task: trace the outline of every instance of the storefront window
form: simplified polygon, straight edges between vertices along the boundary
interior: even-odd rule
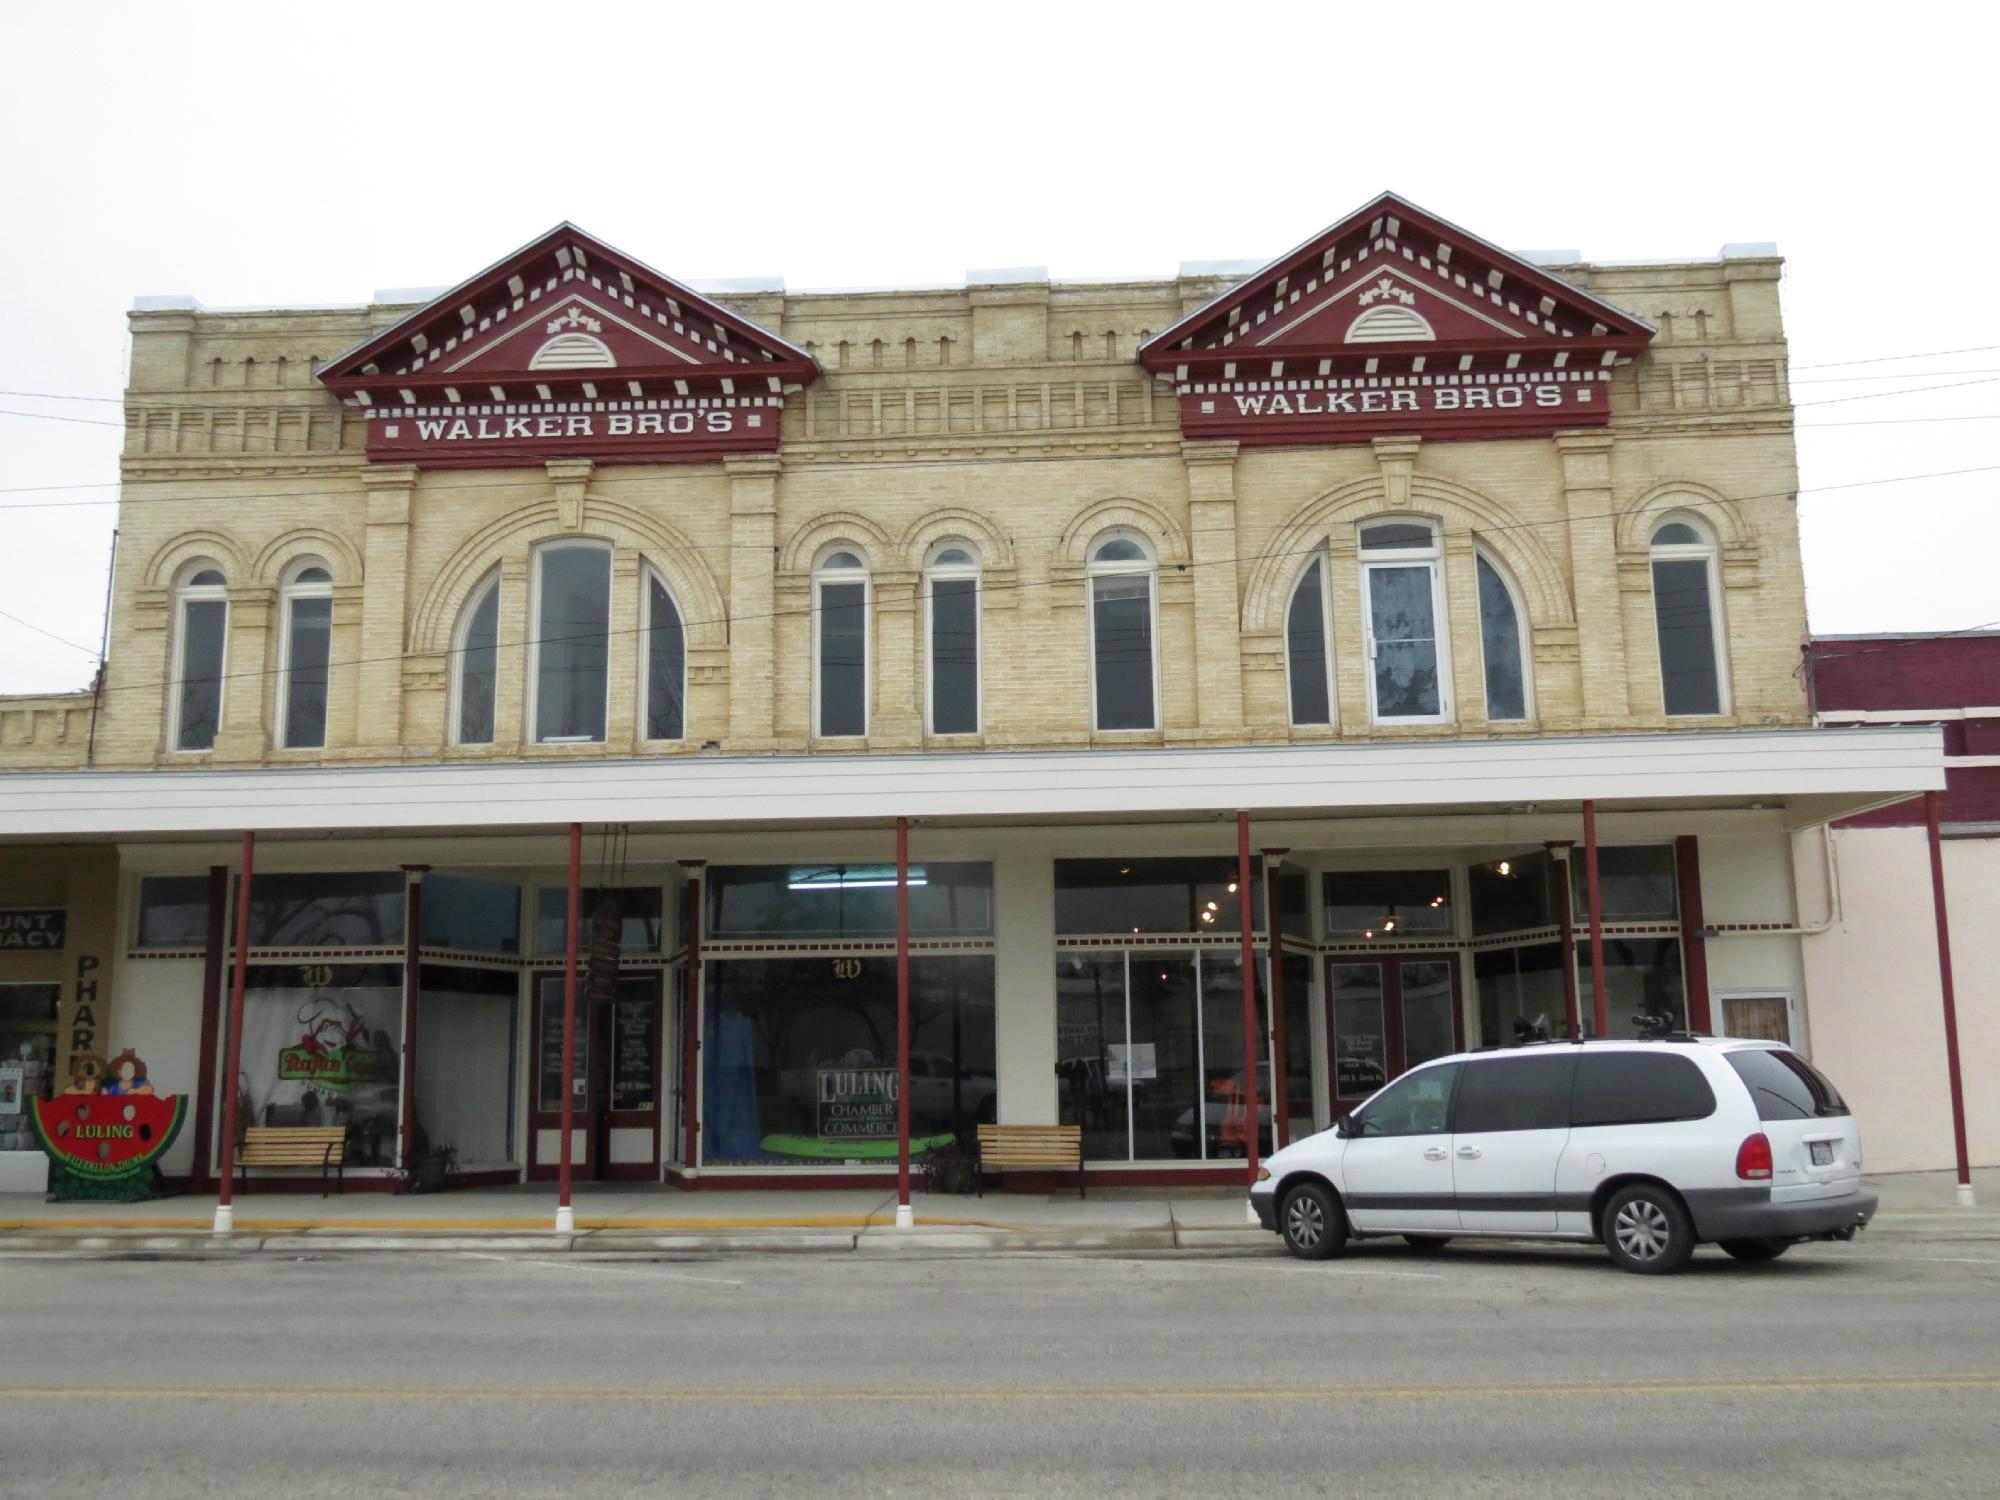
[[[1474,935],[1515,932],[1556,925],[1558,917],[1556,862],[1539,849],[1473,864],[1468,872]]]
[[[520,906],[519,886],[435,872],[425,876],[422,887],[421,941],[425,947],[453,948],[467,951],[509,954],[519,952]]]
[[[1450,870],[1331,871],[1323,876],[1325,932],[1329,936],[1358,936],[1402,938],[1432,934],[1450,935],[1454,930]]]
[[[1598,862],[1601,916],[1605,920],[1673,920],[1678,911],[1676,863],[1672,845],[1599,847]],[[1572,856],[1576,866],[1573,888],[1575,918],[1586,921],[1588,908],[1584,855],[1580,847]]]
[[[707,897],[709,936],[719,939],[770,937],[871,939],[892,938],[896,931],[897,874],[894,864],[818,864],[715,867],[710,872]],[[909,929],[915,935],[983,935],[992,933],[992,867],[985,863],[928,863],[908,867]]]
[[[1286,1088],[1290,1139],[1297,1140],[1312,1132],[1314,1109],[1312,1012],[1313,960],[1305,955],[1287,954],[1282,958],[1283,1008],[1286,1031]]]
[[[138,920],[135,946],[142,949],[163,948],[203,948],[207,940],[209,878],[198,876],[149,876],[141,879],[139,887]]]
[[[898,1148],[895,962],[886,956],[719,960],[706,965],[705,1072],[703,1157],[705,1164],[882,1165],[895,1162]],[[910,959],[910,1123],[912,1152],[919,1154],[956,1139],[969,1140],[976,1124],[997,1118],[992,957],[921,955]]]
[[[611,888],[584,887],[580,893],[578,946],[580,955],[589,949],[591,918],[608,895],[622,917],[621,946],[624,953],[651,953],[660,951],[664,905],[661,887],[652,886]],[[566,950],[567,888],[547,887],[538,890],[534,948],[538,954],[562,954]]]
[[[350,947],[395,945],[403,942],[405,919],[404,878],[400,872],[256,874],[251,887],[249,943],[258,947]]]
[[[247,1122],[263,1125],[346,1125],[348,1165],[389,1166],[396,1160],[402,1042],[402,970],[400,965],[307,963],[251,966],[246,973],[241,1085],[249,1103]]]
[[[1055,865],[1056,931],[1063,935],[1241,932],[1237,860],[1227,857],[1184,858],[1056,860]],[[1253,931],[1264,930],[1261,860],[1252,859],[1252,898]]]
[[[1331,1014],[1336,1049],[1333,1091],[1336,1099],[1363,1099],[1389,1080],[1390,1068],[1385,1005],[1385,969],[1379,962],[1330,964]]]
[[[416,1101],[419,1149],[453,1147],[459,1168],[511,1164],[515,1159],[515,1110],[517,978],[516,972],[428,964],[421,967],[421,991],[417,1006],[418,1056]]]
[[[1474,953],[1472,962],[1478,994],[1482,1041],[1488,1046],[1505,1045],[1538,1037],[1556,1038],[1569,1036],[1566,991],[1563,976],[1561,943],[1546,943]]]
[[[1615,1038],[1637,1036],[1656,1029],[1685,1030],[1687,1025],[1680,945],[1677,939],[1606,938],[1605,943],[1605,988],[1607,1003],[1607,1035]],[[1581,1001],[1586,1033],[1594,1033],[1595,1001],[1591,946],[1586,940],[1577,943]]]
[[[39,1090],[48,1089],[49,1070],[53,1068],[58,1027],[61,985],[57,983],[0,983],[0,1064],[27,1063],[35,1071]]]

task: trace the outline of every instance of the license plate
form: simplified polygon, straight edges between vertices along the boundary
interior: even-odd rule
[[[1833,1142],[1815,1141],[1810,1143],[1811,1163],[1816,1167],[1832,1165],[1834,1160]]]

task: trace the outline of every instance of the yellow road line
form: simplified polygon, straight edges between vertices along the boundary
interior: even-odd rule
[[[548,1218],[348,1218],[238,1219],[236,1234],[318,1231],[396,1232],[551,1232]],[[632,1218],[578,1218],[579,1231],[629,1230],[651,1232],[682,1230],[830,1228],[863,1229],[894,1225],[892,1215],[798,1216],[775,1218],[726,1217]],[[211,1230],[210,1218],[136,1219],[49,1219],[0,1220],[0,1232],[76,1232],[147,1231],[165,1233]],[[1035,1233],[1034,1227],[973,1218],[927,1217],[917,1220],[918,1228],[977,1228],[1014,1233]]]
[[[310,1401],[610,1403],[680,1405],[1038,1403],[1120,1404],[1125,1403],[1351,1401],[1425,1401],[1478,1399],[1544,1399],[1552,1397],[1766,1395],[1896,1391],[1988,1390],[2000,1388],[2000,1372],[1597,1382],[1589,1381],[1379,1385],[1308,1385],[1275,1387],[970,1389],[946,1390],[828,1388],[645,1388],[540,1387],[498,1388],[344,1387],[254,1388],[228,1387],[0,1387],[0,1400]]]

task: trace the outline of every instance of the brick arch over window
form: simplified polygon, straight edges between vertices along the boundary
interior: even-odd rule
[[[359,552],[345,539],[331,532],[315,528],[297,528],[274,539],[259,552],[251,565],[252,575],[248,581],[274,585],[281,583],[284,570],[297,559],[311,557],[322,559],[333,573],[336,584],[353,584],[363,581],[363,563]]]
[[[142,576],[144,586],[155,588],[172,588],[179,570],[189,562],[199,558],[211,558],[224,572],[229,584],[234,586],[251,581],[251,576],[235,543],[219,532],[207,530],[189,530],[175,535],[157,547],[147,562]]]
[[[625,503],[587,498],[581,530],[568,530],[560,523],[558,503],[553,500],[519,510],[488,524],[461,545],[435,575],[413,617],[411,649],[417,652],[447,652],[464,604],[505,558],[526,559],[537,544],[560,539],[592,540],[634,551],[664,578],[681,612],[689,647],[724,647],[728,639],[726,602],[710,570],[693,543],[677,530]]]
[[[817,517],[798,528],[781,548],[778,573],[802,575],[809,573],[821,551],[833,542],[846,542],[864,555],[863,560],[872,571],[894,565],[897,549],[887,533],[873,521],[853,512],[830,512]]]
[[[989,572],[1010,570],[1015,566],[1012,543],[991,521],[977,511],[961,507],[941,507],[922,516],[905,529],[895,543],[895,557],[902,566],[915,570],[923,567],[930,549],[942,539],[961,536],[978,548],[981,569]]]
[[[1706,486],[1688,481],[1668,481],[1650,488],[1620,514],[1615,534],[1618,550],[1645,552],[1650,546],[1652,533],[1661,517],[1675,511],[1685,511],[1703,520],[1722,548],[1754,548],[1758,540],[1757,530],[1747,519],[1741,504]]]
[[[1379,516],[1418,516],[1438,522],[1447,549],[1468,537],[1486,546],[1505,566],[1521,592],[1531,626],[1540,629],[1572,625],[1574,613],[1564,577],[1543,540],[1506,507],[1467,487],[1435,477],[1412,475],[1408,501],[1392,503],[1379,475],[1360,479],[1323,494],[1307,504],[1275,536],[1253,568],[1245,597],[1243,627],[1246,634],[1276,630],[1281,626],[1293,583],[1311,553],[1335,538],[1352,542],[1355,523]]]
[[[1124,529],[1140,533],[1152,542],[1157,562],[1162,566],[1185,564],[1191,559],[1185,530],[1161,508],[1145,501],[1123,496],[1096,501],[1076,515],[1062,533],[1056,551],[1056,564],[1080,570],[1087,564],[1090,545],[1107,530]]]

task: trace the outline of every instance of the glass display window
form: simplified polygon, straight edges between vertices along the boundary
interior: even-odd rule
[[[1450,935],[1456,929],[1450,869],[1325,872],[1322,878],[1325,932],[1328,937],[1355,936],[1393,938]]]
[[[896,932],[897,873],[894,864],[832,863],[711,867],[707,890],[708,936],[724,940],[765,938],[892,939]],[[928,862],[908,866],[909,921],[911,933],[922,936],[984,936],[993,931],[992,867],[984,862]]]
[[[659,886],[630,886],[616,888],[584,887],[580,893],[578,946],[580,955],[589,949],[592,917],[608,896],[621,916],[621,949],[625,954],[660,952],[665,899]],[[567,887],[543,887],[536,893],[535,950],[538,955],[561,955],[566,950]]]
[[[141,949],[204,948],[207,940],[209,880],[205,875],[143,876],[139,883],[137,923],[134,946]]]
[[[348,1166],[392,1166],[397,1158],[403,1035],[403,976],[400,964],[253,964],[246,972],[240,1086],[249,1104],[245,1122],[261,1125],[345,1125]]]
[[[1180,858],[1100,859],[1060,859],[1055,862],[1056,931],[1065,935],[1228,933],[1241,931],[1241,902],[1238,890],[1238,863],[1233,857],[1209,856]],[[1253,859],[1251,899],[1254,932],[1265,927],[1261,859]]]
[[[249,939],[251,946],[292,948],[393,946],[403,942],[405,923],[405,879],[401,871],[255,874],[251,884]]]

